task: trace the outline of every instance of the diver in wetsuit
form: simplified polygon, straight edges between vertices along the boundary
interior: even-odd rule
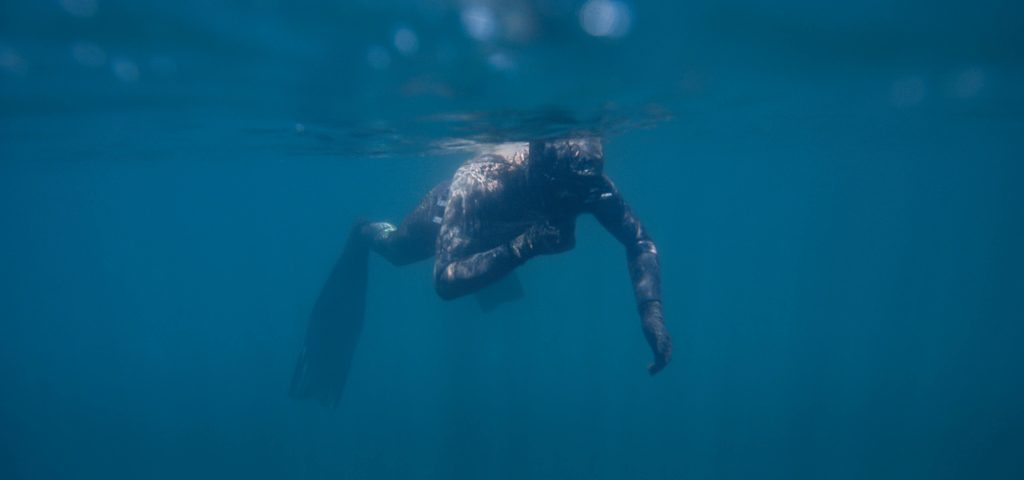
[[[351,357],[350,351],[340,359],[326,360],[332,348],[340,343],[353,350],[358,324],[343,335],[331,325],[340,316],[356,316],[361,324],[365,283],[365,255],[370,249],[397,266],[434,257],[434,286],[440,298],[451,299],[475,292],[495,282],[535,256],[565,252],[575,245],[575,222],[578,215],[589,212],[624,245],[643,332],[655,358],[647,369],[652,375],[664,368],[671,359],[671,340],[663,321],[658,254],[654,243],[609,178],[603,174],[603,150],[599,138],[572,138],[500,146],[493,151],[469,160],[458,169],[451,180],[437,185],[397,227],[387,222],[362,223],[353,228],[346,251],[328,283],[348,271],[359,270],[353,281],[339,281],[331,294],[326,286],[311,319],[306,348],[293,377],[292,395],[299,398],[318,397],[326,404],[337,404]],[[329,361],[343,368],[317,368],[317,364]],[[333,332],[337,339],[325,342],[325,332]],[[353,251],[357,252],[355,262],[344,260]],[[339,295],[350,299],[338,300]]]

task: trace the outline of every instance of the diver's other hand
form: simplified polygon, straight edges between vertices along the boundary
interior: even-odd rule
[[[670,341],[665,341],[666,348],[655,350],[654,355],[654,361],[648,365],[647,369],[650,375],[654,375],[661,371],[671,360],[671,349],[672,349]]]
[[[660,301],[646,302],[642,308],[642,326],[645,336],[654,356],[654,360],[648,367],[648,372],[652,375],[658,374],[671,360],[672,352],[671,338],[665,326]]]
[[[575,241],[572,229],[546,222],[531,225],[526,231],[515,238],[511,243],[511,247],[518,257],[524,260],[533,256],[560,253],[570,250],[574,247]]]
[[[533,255],[540,255],[561,253],[573,249],[575,242],[573,229],[572,227],[549,222],[543,222],[531,226],[524,234],[529,240]]]
[[[654,361],[648,365],[647,369],[650,375],[654,375],[661,371],[671,361],[672,351],[672,346],[670,336],[666,333],[657,337],[654,345],[652,345],[652,350],[654,357]]]

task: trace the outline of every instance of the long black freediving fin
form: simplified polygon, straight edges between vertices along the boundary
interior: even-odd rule
[[[334,266],[316,302],[309,319],[304,347],[297,361],[290,386],[290,397],[297,399],[317,399],[325,407],[336,407],[340,400],[347,380],[364,319],[367,287],[369,244],[360,236],[361,225],[357,224],[350,232],[341,256]]]

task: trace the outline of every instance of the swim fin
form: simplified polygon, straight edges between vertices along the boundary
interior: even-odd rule
[[[364,320],[370,245],[360,234],[361,224],[357,223],[350,232],[342,254],[333,268],[317,300],[309,319],[304,347],[297,361],[290,386],[290,397],[297,399],[317,399],[325,407],[336,407],[342,395]]]

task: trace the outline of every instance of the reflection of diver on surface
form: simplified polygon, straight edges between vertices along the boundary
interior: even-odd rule
[[[358,224],[352,230],[344,252],[330,276],[311,315],[306,344],[292,380],[291,393],[294,398],[317,398],[325,405],[334,406],[340,398],[362,322],[365,301],[367,256],[371,249],[395,265],[404,265],[435,256],[434,284],[439,297],[450,299],[477,292],[501,279],[528,260],[539,255],[562,253],[574,247],[576,216],[590,212],[625,248],[643,332],[655,356],[648,369],[652,375],[664,368],[671,358],[671,341],[662,317],[658,255],[654,244],[608,177],[603,174],[603,152],[599,139],[584,138],[506,145],[462,164],[452,179],[435,187],[397,227],[383,222]]]

